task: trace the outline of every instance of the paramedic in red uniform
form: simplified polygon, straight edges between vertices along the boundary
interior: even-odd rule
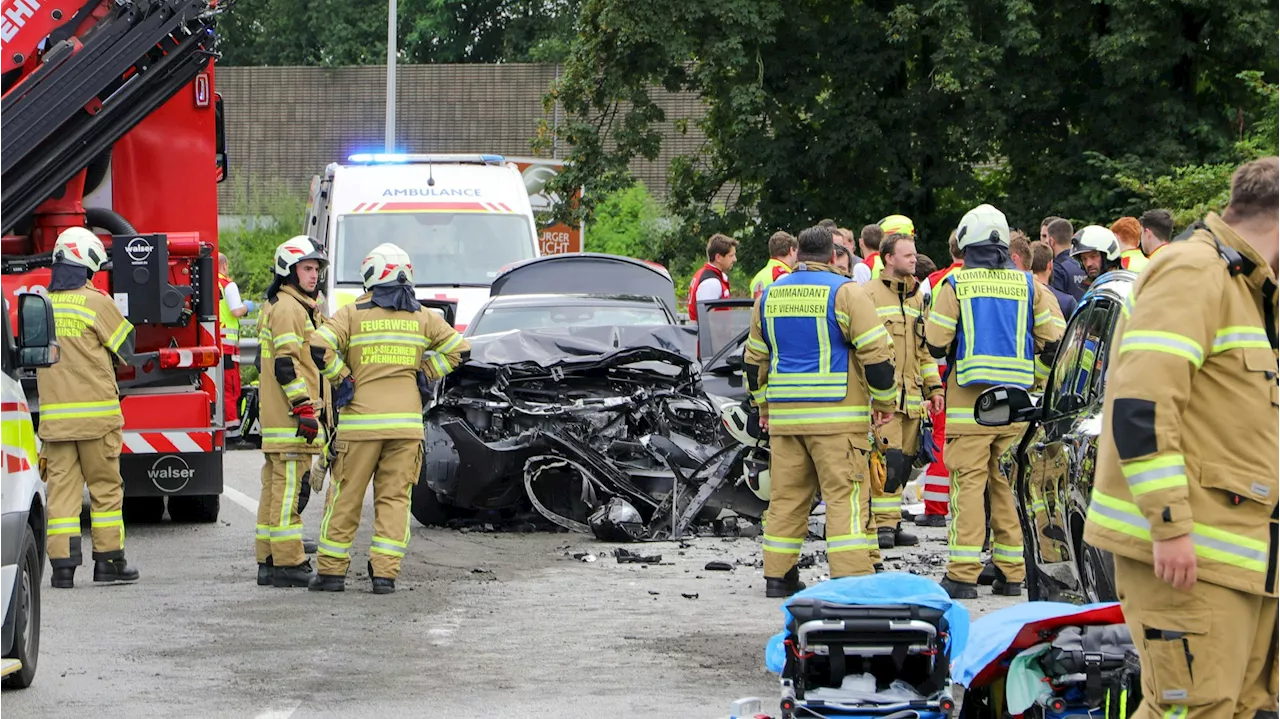
[[[709,239],[706,252],[708,262],[694,274],[689,291],[688,312],[691,321],[697,322],[697,302],[731,297],[728,273],[736,262],[736,248],[739,241],[721,234],[715,234]]]
[[[945,519],[949,509],[950,479],[943,460],[943,449],[945,445],[945,411],[931,414],[936,460],[926,468],[921,493],[925,509],[924,514],[915,517],[916,524],[921,526],[946,527]],[[927,285],[932,289],[940,286],[950,274],[963,268],[963,255],[959,248],[954,232],[949,240],[949,250],[952,260],[952,264],[929,275]],[[939,373],[945,371],[945,360],[939,360]]]
[[[238,407],[241,389],[239,342],[239,324],[241,319],[253,310],[254,302],[242,300],[237,284],[230,277],[229,261],[225,254],[219,252],[219,268],[218,272],[220,333],[224,375],[224,417],[230,436],[238,436],[240,432],[240,419],[238,415]]]

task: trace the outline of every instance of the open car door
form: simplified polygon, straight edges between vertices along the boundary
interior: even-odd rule
[[[677,311],[675,289],[671,277],[663,268],[634,258],[598,253],[569,253],[543,256],[518,263],[500,273],[491,284],[490,295],[583,293],[588,294],[619,294],[657,297],[675,318]]]
[[[458,302],[455,300],[431,299],[419,298],[417,301],[423,306],[438,312],[442,315],[445,320],[451,327],[455,326]]]
[[[750,317],[755,300],[748,298],[729,298],[698,302],[698,354],[703,366],[702,378],[704,391],[709,394],[737,400],[746,398],[747,393],[741,372],[743,352],[750,325]]]

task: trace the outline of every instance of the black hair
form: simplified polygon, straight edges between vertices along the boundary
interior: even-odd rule
[[[814,226],[801,231],[797,239],[798,247],[798,261],[805,262],[816,262],[827,263],[831,262],[834,246],[833,237],[830,230],[821,226]]]

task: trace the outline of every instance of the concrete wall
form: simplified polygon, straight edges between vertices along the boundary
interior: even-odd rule
[[[385,117],[385,67],[218,67],[215,83],[226,104],[230,174],[219,190],[222,213],[241,213],[247,195],[263,188],[280,188],[304,198],[311,176],[320,173],[325,165],[359,151],[382,151]],[[414,65],[397,67],[397,142],[402,151],[444,153],[497,153],[512,156],[528,156],[539,118],[555,127],[564,114],[544,111],[542,99],[560,69],[552,64],[507,64],[503,65]],[[674,121],[701,116],[701,104],[696,96],[658,91],[654,95],[668,115],[662,129],[667,137],[657,162],[633,162],[633,171],[658,197],[666,195],[666,174],[672,156],[696,153],[705,139],[692,123],[686,136],[676,131]],[[564,157],[570,149],[557,142],[555,156]]]

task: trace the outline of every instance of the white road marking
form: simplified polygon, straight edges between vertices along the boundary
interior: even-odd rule
[[[258,512],[259,506],[258,501],[239,491],[231,487],[224,484],[223,493],[228,499],[246,509],[256,516]],[[273,719],[280,719],[273,714],[260,715],[259,719],[263,719],[269,716]]]
[[[297,709],[301,705],[301,700],[293,703],[292,707],[287,709],[270,709],[262,712],[256,715],[255,719],[288,719]]]

